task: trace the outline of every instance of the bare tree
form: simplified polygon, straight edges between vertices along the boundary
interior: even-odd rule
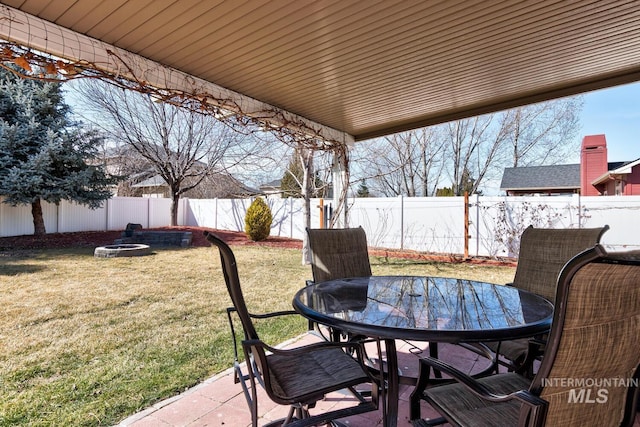
[[[352,150],[352,158],[356,158],[367,169],[359,173],[371,183],[372,191],[388,196],[406,195],[411,197],[432,195],[437,187],[444,164],[445,145],[443,140],[440,136],[439,128],[431,127],[396,134],[380,139],[357,144]],[[359,175],[357,181],[362,179]]]
[[[128,145],[152,164],[157,174],[167,183],[172,201],[171,210],[171,225],[177,225],[177,214],[179,198],[186,192],[198,186],[205,178],[238,162],[248,154],[240,143],[245,137],[219,122],[214,117],[156,101],[151,97],[95,81],[86,81],[77,87],[84,105],[95,112],[100,119],[94,122],[102,128],[114,139]]]
[[[582,95],[524,106],[504,112],[501,119],[510,129],[509,141],[512,151],[512,167],[563,163],[569,157],[577,152],[577,143],[571,144],[579,128],[579,117],[584,101]]]
[[[366,168],[353,175],[356,181],[367,179],[373,191],[388,196],[402,195],[413,196],[434,195],[439,184],[448,176],[451,183],[451,194],[462,195],[465,191],[477,192],[486,181],[498,178],[505,167],[560,163],[577,151],[573,140],[578,127],[578,119],[583,102],[581,97],[577,96],[518,108],[494,114],[475,117],[394,135],[385,138],[356,145],[354,151]]]
[[[494,126],[496,115],[485,115],[446,124],[449,143],[449,160],[453,194],[458,196],[463,195],[465,191],[472,193],[476,192],[487,175],[493,171],[499,163],[500,157],[504,152],[504,148],[509,129],[509,123],[500,121],[498,126]]]
[[[311,197],[324,197],[329,184],[329,169],[326,163],[329,153],[310,149],[306,147],[301,146],[294,149],[288,167],[285,171],[281,183],[281,188],[284,197],[299,197],[303,199],[303,205],[306,228],[311,228]],[[306,233],[303,237],[302,261],[302,265],[310,263],[310,254]],[[322,167],[316,168],[316,163],[319,163]]]

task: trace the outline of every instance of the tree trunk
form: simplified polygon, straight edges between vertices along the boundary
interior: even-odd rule
[[[40,197],[36,199],[36,200],[32,202],[31,206],[34,228],[34,236],[45,236],[46,232],[42,209]]]
[[[311,207],[310,203],[311,193],[311,185],[313,177],[313,151],[301,147],[300,152],[300,158],[303,171],[301,187],[301,192],[304,202],[304,210],[305,224],[307,228],[311,228]],[[305,232],[303,237],[302,260],[302,265],[307,265],[311,263],[311,253],[306,232]]]
[[[180,196],[175,194],[172,195],[171,212],[171,226],[177,226],[178,224],[178,212],[179,202]]]

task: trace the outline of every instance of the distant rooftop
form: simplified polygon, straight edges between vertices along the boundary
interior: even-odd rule
[[[580,164],[567,164],[565,165],[555,165],[505,168],[501,184],[500,189],[505,191],[510,190],[525,190],[529,189],[534,190],[555,189],[580,190]]]
[[[562,165],[530,166],[524,167],[505,168],[501,182],[500,189],[504,191],[548,190],[560,190],[565,189],[569,191],[579,190],[581,186],[580,179],[580,164],[566,164]],[[608,162],[608,169],[611,171],[619,168],[630,162]]]

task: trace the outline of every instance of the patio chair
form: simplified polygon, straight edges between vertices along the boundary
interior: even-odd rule
[[[339,343],[322,342],[287,350],[272,347],[261,341],[254,326],[253,320],[298,313],[287,311],[257,315],[249,312],[245,302],[240,284],[235,256],[227,244],[210,232],[204,231],[206,239],[219,250],[222,269],[228,293],[233,303],[233,307],[227,310],[234,339],[234,350],[237,349],[234,329],[231,314],[235,312],[241,321],[244,338],[241,343],[248,374],[244,374],[237,356],[234,365],[236,381],[240,382],[250,409],[253,427],[257,427],[258,407],[256,384],[260,384],[270,399],[278,404],[290,406],[289,415],[283,420],[274,421],[268,425],[299,427],[325,424],[342,425],[335,419],[378,409],[379,383],[364,366],[364,346],[361,342]],[[356,397],[357,403],[348,407],[312,415],[308,411],[328,393],[344,389],[349,390]],[[355,388],[364,384],[369,397],[366,397]]]
[[[372,275],[368,252],[366,233],[362,227],[356,228],[332,229],[306,229],[311,256],[311,264],[313,280],[305,282],[307,285],[336,279],[352,277],[363,277]],[[341,336],[347,336],[341,331],[330,329],[325,333],[324,328],[310,320],[308,325],[310,330],[316,329],[322,337],[328,340],[339,341]]]
[[[307,229],[311,258],[312,273],[314,282],[322,282],[341,278],[371,276],[371,271],[366,234],[362,227],[355,228],[333,229]]]
[[[311,254],[311,262],[313,281],[307,281],[307,285],[335,279],[354,277],[364,277],[372,275],[369,257],[366,233],[362,227],[355,228],[335,229],[307,229]],[[328,328],[328,332],[323,331],[324,327],[309,320],[309,330],[316,329],[324,339],[332,341],[340,341],[341,337],[347,340],[362,339],[365,337],[359,336],[354,337],[347,333],[333,328]],[[433,358],[438,356],[437,343],[429,343],[429,353]],[[420,356],[424,348],[417,347],[414,343],[408,343],[411,347],[411,353]],[[375,365],[382,362],[373,357],[366,357],[370,364]],[[440,377],[439,373],[435,374]]]
[[[475,380],[436,359],[426,358],[422,361],[418,384],[410,399],[410,413],[414,426],[428,426],[448,422],[455,426],[629,426],[633,424],[638,397],[638,386],[640,355],[637,336],[640,325],[640,253],[608,253],[599,245],[574,257],[564,268],[559,278],[554,316],[547,346],[539,369],[533,380],[514,372],[503,373]],[[429,388],[429,369],[437,369],[454,377],[455,383]],[[430,421],[420,418],[420,400],[425,400],[444,417]]]
[[[558,275],[566,263],[577,254],[599,243],[602,235],[610,228],[606,225],[598,228],[554,229],[527,227],[521,236],[519,257],[514,280],[510,285],[542,296],[553,303],[555,298]],[[533,364],[536,358],[540,357],[544,350],[545,336],[532,339],[521,339],[501,342],[487,343],[488,347],[496,353],[496,370],[499,363],[511,370],[523,373],[527,372],[529,376],[533,376]]]

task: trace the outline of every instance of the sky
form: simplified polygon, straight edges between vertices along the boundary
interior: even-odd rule
[[[640,82],[584,93],[584,103],[580,118],[580,128],[575,137],[575,141],[578,148],[574,156],[566,159],[563,163],[568,164],[580,163],[580,146],[584,136],[589,135],[604,134],[607,142],[607,156],[609,162],[632,161],[640,158]],[[485,180],[482,190],[485,195],[497,195],[504,194],[500,189],[501,177],[494,180]]]
[[[607,143],[608,162],[629,161],[640,158],[640,83],[634,83],[612,88],[595,91],[584,94],[584,105],[581,116],[581,130],[578,137],[579,142],[586,135],[605,134]],[[566,163],[580,162],[577,155],[575,159],[571,159]]]
[[[585,135],[605,134],[607,142],[608,156],[608,161],[628,161],[640,158],[640,82],[584,93],[584,105],[581,116],[581,128],[576,137],[578,146]],[[74,91],[68,91],[66,101],[76,109]],[[579,163],[579,150],[573,158],[568,158],[566,163]]]
[[[576,135],[576,146],[580,146],[583,137],[587,135],[605,134],[607,143],[608,162],[627,161],[632,161],[640,158],[640,82],[584,93],[584,104],[580,119],[580,129]],[[483,189],[487,195],[499,194],[500,180],[485,182]],[[580,159],[579,148],[573,157],[566,159],[565,163],[579,163]],[[75,109],[73,93],[68,93],[67,101]]]

